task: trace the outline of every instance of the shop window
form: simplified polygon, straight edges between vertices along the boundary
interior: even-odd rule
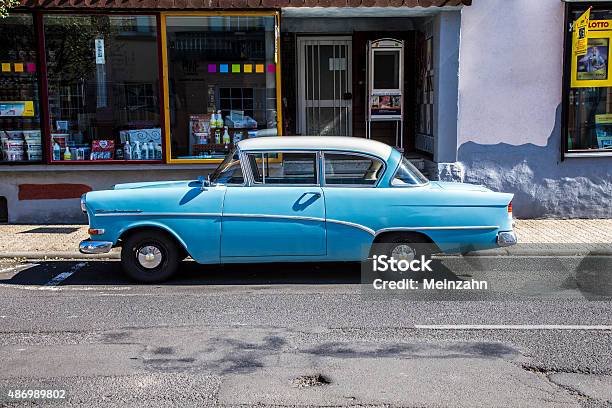
[[[580,56],[576,51],[576,41],[571,30],[566,31],[567,39],[566,61],[569,69],[565,94],[566,116],[565,150],[566,154],[602,153],[612,153],[612,73],[611,69],[612,47],[612,9],[607,9],[603,6],[594,6],[591,12],[587,41],[586,53]],[[584,13],[588,6],[584,5],[569,5],[568,14],[569,23],[573,26],[578,18]]]
[[[186,16],[167,14],[165,18],[167,45],[168,108],[167,125],[171,161],[185,161],[202,159],[222,159],[237,141],[248,138],[277,135],[280,127],[277,112],[277,57],[276,18],[274,14],[267,16]]]
[[[162,157],[162,136],[160,114],[158,47],[156,20],[155,16],[83,15],[44,15],[44,30],[48,75],[49,115],[51,132],[48,149],[53,162],[83,161],[112,162],[160,161]]]
[[[39,102],[37,55],[33,17],[29,15],[13,14],[5,18],[0,18],[0,163],[37,162],[42,161],[42,153]]]

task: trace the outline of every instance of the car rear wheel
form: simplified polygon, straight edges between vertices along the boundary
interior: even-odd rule
[[[389,258],[393,258],[397,261],[403,260],[410,261],[417,259],[421,259],[421,255],[429,258],[433,251],[431,242],[421,235],[403,234],[400,233],[396,234],[390,234],[382,238],[376,247],[379,253],[375,255],[385,255]],[[405,271],[388,271],[382,272],[384,278],[389,280],[410,279],[420,280],[425,276],[425,272]]]
[[[137,281],[145,283],[155,283],[164,281],[168,279],[177,271],[180,259],[179,258],[180,249],[174,240],[162,232],[154,231],[142,231],[134,234],[128,237],[123,244],[121,255],[122,266],[125,273],[131,278]]]

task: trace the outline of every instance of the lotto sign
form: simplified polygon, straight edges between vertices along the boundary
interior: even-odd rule
[[[578,39],[575,30],[574,32],[572,48],[573,49],[571,67],[571,88],[612,87],[612,72],[610,72],[610,62],[612,59],[612,20],[589,20],[588,25],[586,43],[586,51],[582,54],[577,53],[578,46],[577,45]]]
[[[588,35],[590,16],[590,12],[591,8],[589,7],[585,13],[577,19],[575,23],[573,28],[574,50],[574,56],[581,56],[587,54],[588,44]]]

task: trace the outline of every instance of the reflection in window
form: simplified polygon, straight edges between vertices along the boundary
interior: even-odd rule
[[[158,52],[156,21],[154,16],[87,16],[45,15],[44,20],[44,30],[47,52],[51,136],[50,147],[54,161],[73,160],[162,160],[162,145],[160,123]]]
[[[248,138],[277,135],[275,17],[268,16],[167,16],[166,20],[170,109],[171,156],[176,159],[221,158],[240,140]]]
[[[398,168],[392,181],[392,186],[409,186],[420,185],[424,184],[428,182],[427,178],[423,175],[420,172],[407,158],[403,157],[401,162]]]
[[[0,18],[0,162],[33,162],[42,160],[42,151],[41,140],[36,46],[33,19],[31,15],[24,15],[14,14],[5,18]]]

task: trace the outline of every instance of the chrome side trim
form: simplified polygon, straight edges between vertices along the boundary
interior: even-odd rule
[[[289,215],[283,215],[261,214],[246,214],[228,213],[224,213],[222,217],[241,218],[253,218],[276,219],[286,219],[297,220],[310,221],[323,222],[327,221],[324,218],[314,217],[299,216]]]
[[[434,227],[430,226],[428,227],[406,227],[388,228],[384,228],[376,231],[376,235],[384,232],[405,231],[410,231],[433,230],[492,230],[499,229],[499,226],[444,226]]]
[[[79,247],[79,252],[86,254],[98,254],[107,253],[111,250],[113,243],[108,241],[99,241],[85,240],[80,242]]]
[[[126,212],[100,213],[96,213],[95,216],[100,217],[132,216],[141,216],[162,217],[220,217],[223,215],[220,213],[189,213],[167,212],[130,212],[124,211]]]
[[[376,232],[372,229],[366,226],[359,224],[350,222],[331,219],[327,219],[327,222],[343,225],[360,229],[372,235],[376,235]]]
[[[97,214],[104,214],[123,213],[141,213],[144,211],[138,209],[134,210],[129,210],[111,209],[99,209],[94,211]]]

